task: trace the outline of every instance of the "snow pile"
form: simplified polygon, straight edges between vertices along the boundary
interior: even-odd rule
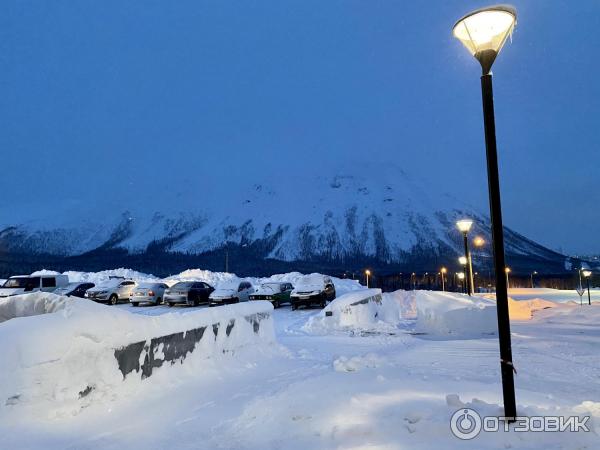
[[[160,350],[153,355],[153,362],[166,361],[164,365],[155,365],[150,379],[179,377],[183,373],[196,374],[201,371],[206,358],[221,358],[243,346],[262,347],[275,342],[271,303],[258,301],[215,308],[195,310],[185,314],[170,313],[155,317],[132,314],[126,311],[101,305],[82,299],[62,297],[48,293],[31,293],[2,301],[6,311],[14,310],[16,317],[29,312],[42,314],[28,317],[20,317],[0,323],[0,341],[11,344],[5,346],[0,371],[0,410],[18,405],[34,405],[40,402],[47,402],[63,410],[65,414],[72,414],[96,400],[109,399],[131,393],[142,380],[141,372],[135,370],[124,377],[115,355],[115,350],[140,342],[150,343],[151,339],[170,335],[188,331],[206,327],[205,331],[194,345],[193,351],[181,360],[182,364],[168,364]],[[248,317],[260,316],[259,328]],[[142,351],[139,364],[144,362]]]
[[[48,293],[39,292],[31,295],[27,295],[27,300],[23,301],[23,296],[13,296],[0,299],[0,323],[4,322],[10,319],[18,317],[26,317],[55,312],[64,309],[66,303],[70,299],[67,297],[63,297]]]
[[[338,332],[393,332],[400,319],[400,311],[398,305],[388,297],[383,297],[380,289],[361,289],[363,290],[348,293],[334,300],[316,315],[310,317],[302,329],[307,333],[320,335]]]
[[[470,297],[463,294],[429,291],[415,291],[417,313],[416,332],[434,335],[451,335],[463,337],[495,333],[497,329],[497,316],[495,302],[488,299],[477,297]]]

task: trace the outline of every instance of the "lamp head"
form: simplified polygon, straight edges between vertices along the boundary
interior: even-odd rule
[[[467,258],[465,256],[461,256],[460,258],[459,256],[459,263],[464,266],[466,266],[467,262]]]
[[[463,219],[456,222],[456,224],[457,228],[463,233],[468,233],[471,228],[473,224],[473,221],[468,219]]]
[[[588,270],[583,270],[585,271],[582,271],[583,276],[587,278],[591,276],[592,272]]]
[[[465,274],[462,272],[461,272],[457,273],[457,275],[458,279],[463,280],[465,278]]]
[[[507,273],[507,274],[511,272],[511,269],[509,267],[505,267],[505,273]]]
[[[443,274],[447,273],[447,269],[444,267],[441,268],[441,273]]]
[[[371,273],[371,272],[368,268],[366,271],[365,269],[365,274],[368,275],[372,274]]]
[[[516,11],[513,7],[506,5],[497,5],[476,10],[466,15],[458,21],[453,28],[453,34],[481,64],[484,76],[490,72],[492,65],[507,39],[511,35],[516,23]]]
[[[480,236],[476,236],[473,242],[476,247],[481,247],[485,244],[485,240]]]

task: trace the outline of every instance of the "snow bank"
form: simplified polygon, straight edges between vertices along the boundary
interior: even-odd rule
[[[25,317],[55,312],[64,309],[66,303],[69,297],[63,297],[47,293],[38,292],[34,295],[18,296],[7,297],[0,299],[0,323],[4,322],[10,319],[18,317]],[[24,296],[27,300],[23,301]]]
[[[472,335],[491,334],[497,332],[497,318],[495,302],[481,297],[472,297],[462,294],[434,291],[415,291],[417,313],[416,332],[434,335],[453,335],[463,337]]]
[[[28,317],[19,317],[0,323],[0,341],[11,344],[5,346],[0,373],[0,412],[15,405],[48,402],[66,409],[68,414],[74,413],[95,400],[127,393],[143,380],[154,373],[175,372],[181,367],[192,373],[201,371],[206,358],[217,358],[233,352],[242,347],[267,345],[275,341],[270,302],[258,301],[207,309],[201,309],[184,314],[171,313],[153,317],[134,314],[81,299],[61,297],[50,293],[33,293],[2,300],[3,316],[22,316],[24,312]]]
[[[383,297],[380,289],[361,289],[363,290],[348,293],[334,300],[316,315],[310,317],[302,328],[305,332],[313,334],[326,334],[338,332],[393,332],[400,318],[400,311],[397,304],[387,297]]]

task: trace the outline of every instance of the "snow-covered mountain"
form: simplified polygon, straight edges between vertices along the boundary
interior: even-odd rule
[[[388,264],[400,263],[420,257],[428,259],[462,253],[462,240],[454,225],[458,218],[469,217],[475,220],[474,233],[482,235],[489,242],[489,223],[486,215],[448,195],[429,196],[427,189],[398,167],[373,168],[366,166],[336,171],[318,168],[311,174],[291,174],[286,168],[279,173],[252,174],[253,181],[237,179],[234,186],[225,180],[219,184],[198,184],[193,188],[178,192],[168,189],[141,198],[119,197],[85,206],[66,203],[47,210],[33,208],[3,216],[5,220],[14,219],[3,227],[0,237],[2,247],[10,253],[47,254],[70,256],[101,250],[124,249],[132,255],[151,251],[179,252],[199,255],[229,246],[252,250],[257,257],[285,261],[338,260],[366,258]],[[563,257],[507,229],[506,248],[508,255],[557,262]]]

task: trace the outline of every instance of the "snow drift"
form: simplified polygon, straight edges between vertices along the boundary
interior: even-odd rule
[[[229,354],[245,346],[263,346],[275,342],[271,313],[272,304],[261,301],[193,311],[186,314],[171,313],[156,317],[138,315],[79,299],[62,297],[49,293],[33,293],[0,301],[0,310],[3,318],[16,317],[0,324],[0,341],[7,343],[0,368],[0,410],[22,404],[50,402],[74,412],[97,399],[125,392],[155,371],[168,371],[186,365],[189,371],[201,371],[204,360]],[[137,354],[138,361],[131,361],[131,354]]]
[[[364,289],[362,290],[348,293],[337,298],[316,315],[310,317],[303,327],[304,331],[313,334],[326,334],[334,332],[392,332],[400,319],[400,311],[398,305],[387,297],[383,297],[380,289]]]

